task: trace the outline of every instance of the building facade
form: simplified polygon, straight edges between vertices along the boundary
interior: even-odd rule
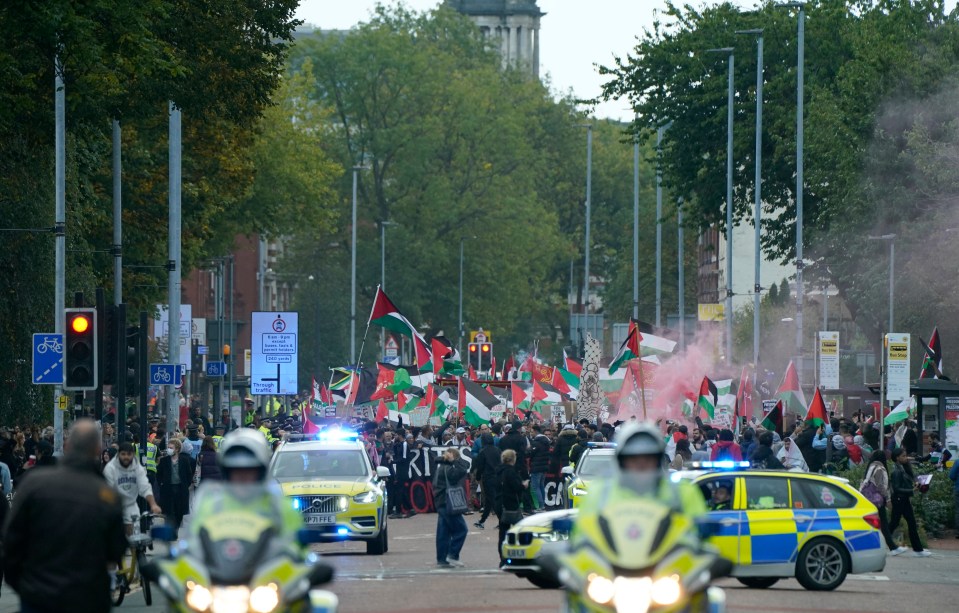
[[[539,34],[541,17],[545,15],[539,8],[535,0],[447,0],[447,4],[461,13],[468,16],[476,23],[484,37],[500,50],[504,67],[509,66],[528,69],[533,77],[539,78],[540,52]]]

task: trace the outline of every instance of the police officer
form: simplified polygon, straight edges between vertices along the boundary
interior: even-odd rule
[[[153,442],[156,437],[156,432],[151,432],[147,437],[146,451],[143,457],[143,462],[147,472],[147,477],[154,492],[154,496],[157,497],[157,471],[158,449],[157,445]],[[139,443],[134,444],[136,457],[139,459],[140,455]]]
[[[221,423],[216,425],[215,430],[215,434],[211,437],[213,441],[216,448],[219,449],[222,441],[224,437],[225,428],[224,424]]]
[[[272,445],[276,438],[271,434],[272,420],[270,417],[265,417],[260,420],[260,426],[258,429],[260,433],[262,433],[268,443],[268,444]]]

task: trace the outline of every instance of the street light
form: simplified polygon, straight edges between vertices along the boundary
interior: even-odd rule
[[[351,307],[350,326],[351,330],[350,343],[350,356],[351,364],[356,364],[356,349],[355,345],[356,337],[356,269],[357,247],[357,205],[358,171],[369,169],[369,166],[360,165],[356,165],[352,167],[353,174],[352,191],[352,217],[351,240]]]
[[[734,101],[734,49],[730,47],[710,49],[706,53],[718,53],[728,55],[727,133],[727,190],[726,213],[726,311],[725,315],[726,331],[726,364],[730,366],[732,357],[732,236],[733,214],[733,141]]]
[[[753,363],[757,373],[759,372],[760,315],[761,295],[761,228],[762,206],[761,194],[762,138],[763,86],[764,63],[763,52],[763,29],[749,29],[735,32],[739,35],[757,35],[756,108],[755,144],[754,211],[755,254],[754,271],[754,314]]]
[[[778,8],[793,8],[798,9],[797,54],[797,113],[796,117],[797,131],[796,184],[795,196],[796,202],[796,279],[797,297],[796,338],[797,360],[798,372],[802,373],[803,319],[803,303],[804,299],[803,276],[803,258],[802,254],[803,246],[802,234],[803,226],[803,193],[804,179],[803,175],[804,123],[804,60],[805,3],[796,1],[777,4]]]
[[[591,197],[592,153],[592,124],[579,124],[578,127],[585,127],[587,130],[587,165],[585,215],[585,247],[584,280],[583,311],[584,316],[588,313],[590,265],[590,240],[591,218]]]
[[[474,235],[469,237],[461,237],[460,246],[460,263],[459,286],[459,318],[457,352],[462,353],[462,339],[464,335],[463,308],[463,288],[464,248],[465,240],[472,240],[478,238]]]
[[[888,332],[891,333],[894,331],[894,279],[895,257],[895,252],[894,248],[895,244],[896,234],[892,233],[878,236],[869,236],[867,240],[880,240],[889,242],[889,313]]]
[[[662,206],[662,180],[661,147],[665,132],[672,126],[673,122],[669,121],[657,127],[657,139],[656,143],[657,151],[656,190],[656,326],[661,328],[662,322],[661,318],[662,302],[662,219],[663,215]]]

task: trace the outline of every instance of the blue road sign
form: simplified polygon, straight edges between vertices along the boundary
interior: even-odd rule
[[[227,370],[225,361],[209,361],[206,366],[206,373],[207,377],[222,377],[226,375]]]
[[[198,345],[197,348],[197,354],[200,355],[208,355],[208,346],[204,345]]]
[[[33,383],[41,385],[49,384],[56,385],[63,385],[63,335],[50,333],[34,333],[33,338]]]
[[[182,374],[180,365],[168,364],[154,363],[149,365],[149,381],[150,385],[173,385],[178,386],[182,384]]]

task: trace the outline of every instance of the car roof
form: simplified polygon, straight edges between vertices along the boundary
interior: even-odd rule
[[[615,448],[605,447],[590,447],[583,451],[584,455],[615,455]]]
[[[701,477],[712,476],[746,477],[753,476],[776,477],[826,481],[841,484],[848,484],[849,480],[843,477],[815,473],[760,469],[751,469],[747,470],[681,470],[673,473],[675,479],[682,479],[695,480]]]
[[[363,443],[357,440],[308,440],[304,441],[287,441],[282,444],[277,452],[307,450],[305,451],[320,450],[364,450]]]

